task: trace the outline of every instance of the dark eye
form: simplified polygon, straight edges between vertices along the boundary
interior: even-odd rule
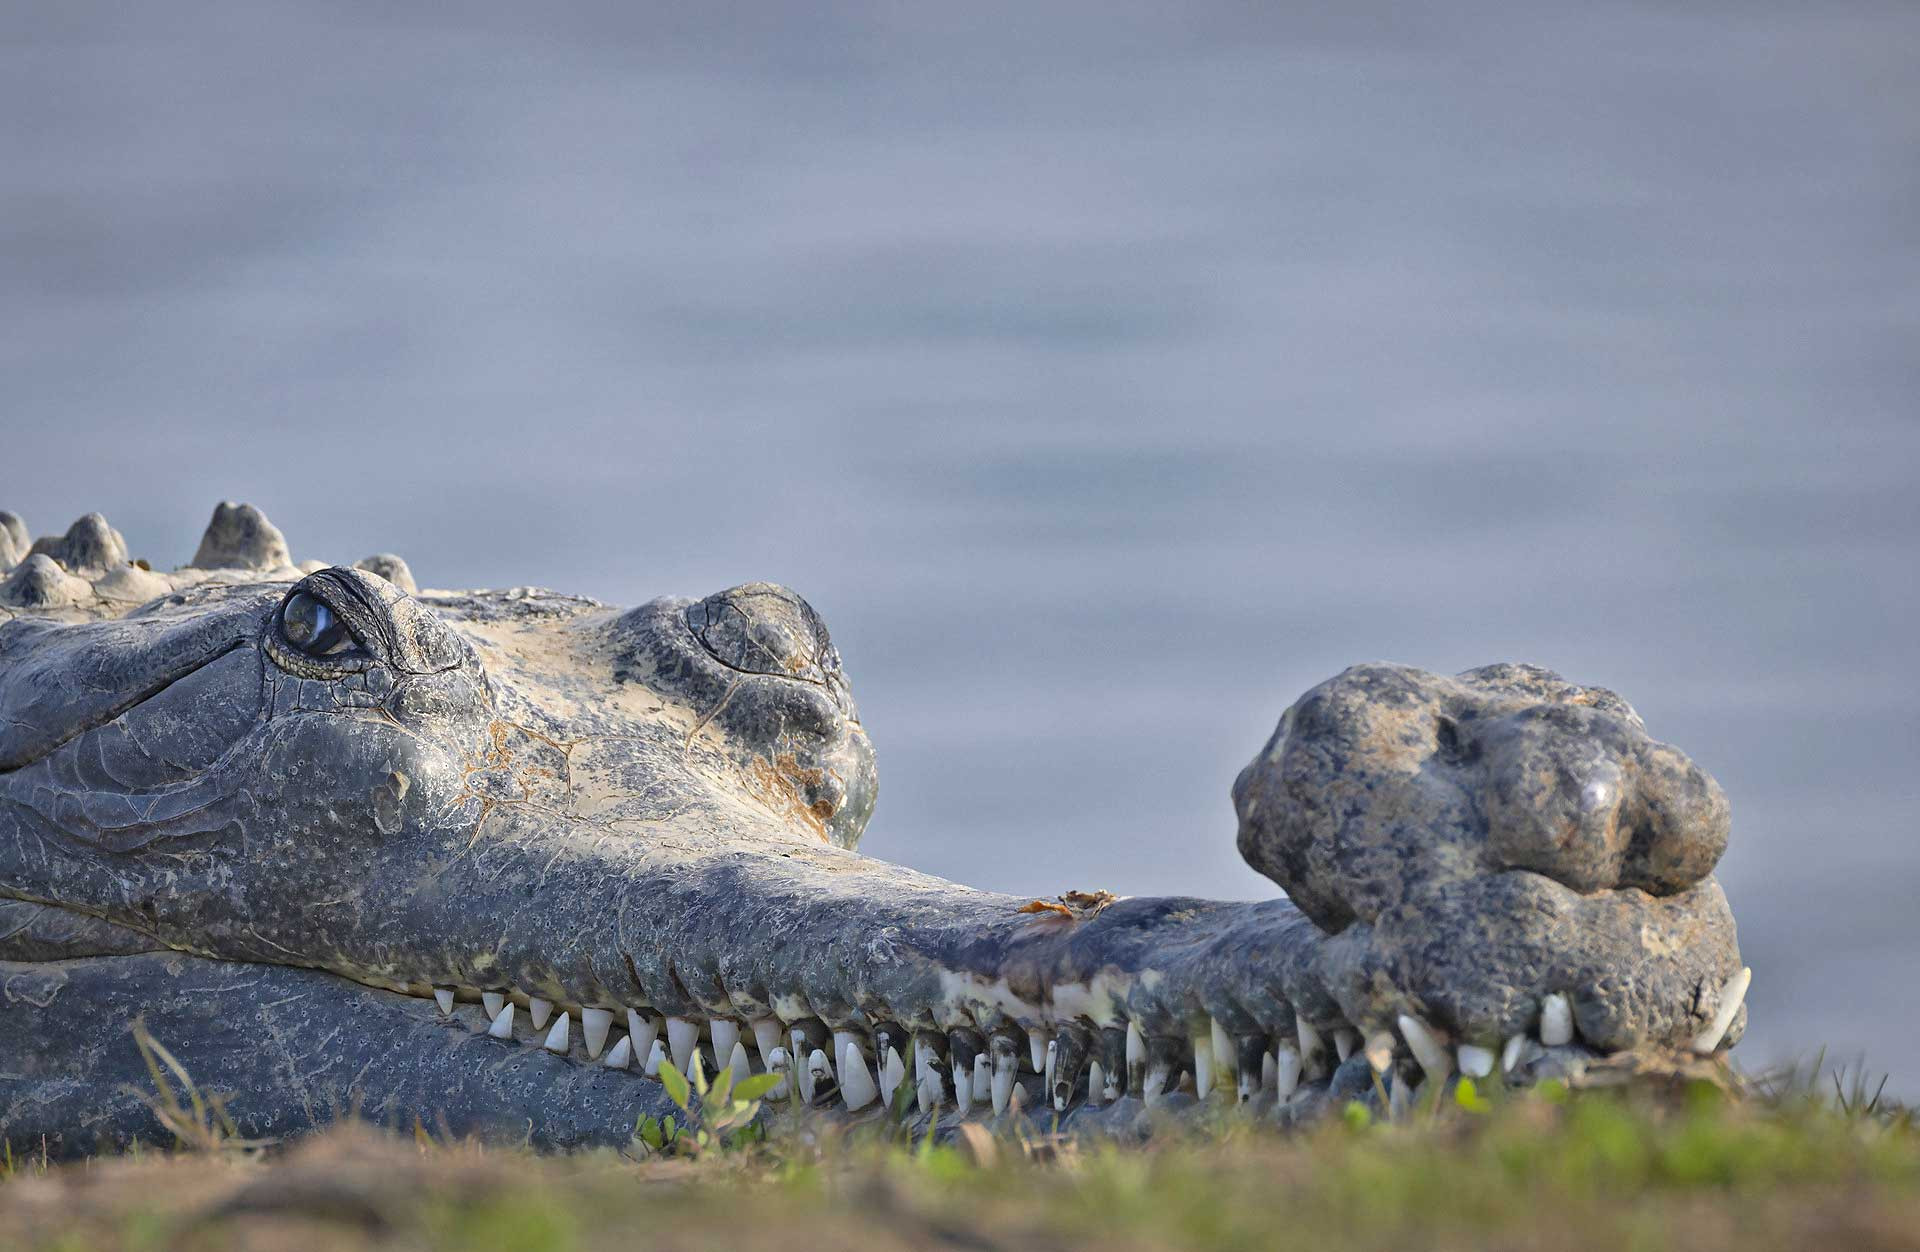
[[[310,656],[322,656],[340,653],[351,649],[357,642],[345,624],[327,604],[302,590],[289,598],[283,610],[281,630],[284,638],[294,648]]]

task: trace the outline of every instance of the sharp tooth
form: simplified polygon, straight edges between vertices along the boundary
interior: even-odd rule
[[[499,992],[482,992],[482,999],[483,1009],[489,1021],[498,1016],[501,1009],[506,1003],[506,996]]]
[[[1462,1043],[1457,1050],[1457,1062],[1462,1074],[1472,1078],[1483,1078],[1492,1073],[1496,1058],[1491,1049]]]
[[[1046,1059],[1046,1045],[1051,1039],[1049,1032],[1037,1027],[1028,1030],[1027,1034],[1032,1071],[1038,1073],[1043,1072]]]
[[[872,1075],[867,1066],[865,1059],[857,1048],[850,1045],[842,1057],[839,1078],[840,1090],[848,1112],[856,1111],[873,1102],[878,1093]]]
[[[511,1039],[515,1005],[506,1002],[493,1019],[487,1033],[495,1039]]]
[[[1007,1111],[1014,1087],[1018,1066],[1018,1059],[1013,1042],[1004,1036],[995,1036],[991,1046],[993,1057],[991,1088],[994,1111],[996,1115],[1002,1115]]]
[[[1350,1027],[1342,1027],[1335,1030],[1333,1035],[1335,1051],[1339,1062],[1343,1063],[1361,1046],[1361,1037],[1358,1031]]]
[[[1274,1054],[1276,1066],[1274,1089],[1279,1100],[1283,1102],[1289,1099],[1298,1087],[1303,1067],[1302,1057],[1293,1045],[1282,1042]]]
[[[1405,1121],[1410,1114],[1412,1106],[1412,1086],[1403,1075],[1396,1074],[1391,1077],[1389,1092],[1388,1115],[1391,1121]]]
[[[1263,1054],[1261,1063],[1260,1080],[1260,1085],[1263,1090],[1275,1090],[1277,1085],[1277,1075],[1278,1071],[1276,1054],[1270,1051]]]
[[[992,1060],[988,1052],[984,1051],[976,1055],[970,1085],[970,1089],[973,1098],[987,1104],[991,1103],[993,1084],[993,1067]]]
[[[602,1062],[605,1067],[624,1070],[628,1068],[632,1062],[633,1048],[631,1036],[622,1036],[606,1053]]]
[[[433,994],[440,1011],[444,1015],[452,1015],[455,1001],[455,989],[451,987],[435,987]]]
[[[1103,1066],[1098,1060],[1089,1061],[1088,1074],[1087,1105],[1096,1107],[1107,1102],[1106,1087],[1107,1081]]]
[[[1310,1067],[1316,1065],[1324,1053],[1324,1041],[1319,1031],[1303,1016],[1296,1012],[1296,1032],[1303,1066]]]
[[[1573,1036],[1573,1022],[1570,1002],[1563,993],[1551,993],[1542,999],[1540,1023],[1540,1041],[1547,1046],[1561,1046],[1571,1043]]]
[[[776,1018],[756,1018],[749,1023],[763,1067],[769,1067],[769,1057],[773,1051],[781,1046],[781,1026]]]
[[[1043,1072],[1046,1090],[1051,1090],[1054,1085],[1054,1078],[1058,1057],[1058,1038],[1048,1040],[1045,1051]]]
[[[1216,1066],[1223,1075],[1239,1073],[1237,1048],[1217,1019],[1210,1019],[1210,1040]]]
[[[536,997],[529,997],[529,1013],[532,1026],[536,1031],[543,1028],[551,1016],[553,1007],[552,1002]]]
[[[658,1078],[661,1068],[667,1062],[666,1049],[662,1041],[655,1039],[649,1049],[643,1071],[646,1076],[652,1078]]]
[[[1136,1022],[1130,1021],[1127,1027],[1125,1050],[1128,1091],[1138,1096],[1143,1092],[1148,1063],[1146,1041]]]
[[[1383,1030],[1372,1033],[1366,1041],[1365,1054],[1368,1063],[1375,1072],[1383,1072],[1390,1067],[1394,1050],[1394,1038],[1390,1032]]]
[[[765,1059],[765,1065],[768,1072],[779,1075],[780,1081],[768,1091],[766,1098],[773,1101],[783,1101],[788,1099],[792,1078],[790,1057],[786,1048],[777,1044],[768,1050]]]
[[[1717,1049],[1731,1026],[1748,990],[1751,980],[1751,968],[1743,967],[1723,985],[1715,1014],[1707,1028],[1691,1041],[1692,1050],[1699,1055],[1710,1055]]]
[[[1444,1080],[1451,1072],[1452,1060],[1447,1050],[1423,1021],[1409,1014],[1399,1014],[1396,1019],[1402,1035],[1423,1071],[1429,1078]]]
[[[962,1065],[954,1065],[952,1077],[956,1107],[963,1116],[969,1111],[972,1100],[972,1084],[974,1067]]]
[[[1521,1061],[1523,1049],[1528,1041],[1524,1033],[1516,1033],[1508,1038],[1503,1048],[1500,1063],[1502,1073],[1511,1073]]]
[[[832,1033],[832,1064],[836,1074],[844,1061],[845,1055],[849,1048],[856,1046],[856,1032],[835,1029]]]
[[[1120,1089],[1120,1076],[1116,1073],[1108,1073],[1105,1077],[1105,1084],[1103,1092],[1105,1103],[1111,1103],[1119,1099],[1122,1093]]]
[[[893,1099],[905,1076],[905,1067],[896,1048],[889,1046],[878,1066],[878,1081],[879,1091],[882,1101],[891,1108]]]
[[[636,1010],[630,1008],[625,1011],[629,1034],[632,1039],[632,1052],[636,1061],[642,1061],[651,1053],[653,1045],[659,1034],[661,1019],[655,1016],[645,1015]]]
[[[1142,1098],[1144,1103],[1151,1107],[1157,1104],[1165,1092],[1171,1073],[1169,1066],[1163,1062],[1152,1065],[1145,1076],[1142,1088]]]
[[[807,1065],[798,1078],[802,1098],[805,1103],[812,1104],[821,1083],[832,1079],[832,1072],[824,1050],[816,1048],[811,1051]]]
[[[919,1111],[924,1115],[932,1115],[940,1106],[944,1092],[943,1084],[937,1071],[929,1070],[919,1079],[916,1092]]]
[[[594,1008],[582,1008],[581,1019],[583,1040],[589,1059],[598,1058],[604,1049],[614,1015],[608,1010]]]
[[[732,1082],[736,1085],[745,1081],[751,1074],[750,1062],[744,1044],[736,1040],[728,1055],[728,1065],[732,1072]]]
[[[1191,1034],[1190,1041],[1193,1053],[1193,1069],[1197,1098],[1204,1101],[1212,1089],[1213,1066],[1214,1058],[1210,1031]]]
[[[697,1048],[699,1037],[699,1023],[683,1018],[668,1017],[666,1022],[668,1047],[673,1064],[684,1076],[690,1075],[690,1065]]]
[[[570,1036],[570,1014],[562,1012],[547,1035],[543,1044],[546,1050],[564,1055],[568,1051]]]
[[[715,1018],[708,1024],[716,1065],[725,1064],[740,1037],[740,1028],[738,1023],[725,1018]]]
[[[930,1049],[920,1047],[917,1039],[911,1049],[916,1086],[924,1080],[931,1066],[932,1056]]]
[[[1010,1094],[1010,1107],[1016,1115],[1024,1111],[1028,1102],[1026,1088],[1016,1082]]]

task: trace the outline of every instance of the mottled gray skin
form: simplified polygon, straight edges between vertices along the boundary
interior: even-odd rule
[[[1704,1027],[1739,960],[1731,916],[1710,871],[1727,840],[1727,806],[1716,785],[1674,749],[1652,742],[1624,701],[1529,667],[1492,667],[1449,679],[1395,666],[1357,666],[1302,697],[1234,787],[1242,852],[1292,896],[1252,904],[1151,897],[1024,912],[1029,899],[972,891],[855,852],[877,794],[873,754],[827,628],[801,597],[768,583],[622,610],[544,591],[415,592],[405,562],[386,553],[352,566],[293,565],[282,536],[251,506],[221,505],[192,566],[154,574],[97,515],[30,545],[17,518],[0,513],[0,765],[0,1136],[60,1156],[162,1137],[131,1031],[137,1017],[255,1137],[294,1134],[343,1114],[561,1147],[626,1140],[638,1114],[663,1110],[660,1086],[587,1057],[577,1024],[566,1055],[486,1035],[480,992],[586,1008],[705,1020],[776,1020],[824,1045],[827,1030],[855,1031],[870,1057],[915,1040],[937,1060],[948,1105],[975,1052],[1040,1031],[1058,1040],[1061,1090],[1022,1078],[1030,1105],[1058,1093],[1072,1122],[1125,1127],[1140,1116],[1138,1067],[1126,1099],[1089,1109],[1085,1062],[1121,1072],[1129,1024],[1176,1076],[1216,1022],[1244,1066],[1300,1038],[1296,1022],[1372,1034],[1416,1014],[1444,1040],[1490,1046],[1534,1026],[1543,994],[1569,996],[1582,1042],[1598,1051],[1679,1047]],[[286,620],[319,601],[348,629],[338,650],[311,655]],[[1300,1105],[1326,1099],[1333,1058],[1309,1056]],[[459,989],[451,1016],[434,1008],[433,987]]]

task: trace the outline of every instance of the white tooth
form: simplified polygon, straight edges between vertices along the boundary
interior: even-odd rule
[[[832,1064],[836,1074],[844,1062],[845,1055],[848,1049],[855,1046],[856,1033],[851,1031],[835,1030],[832,1034]]]
[[[1057,1063],[1058,1047],[1058,1039],[1050,1039],[1047,1043],[1045,1054],[1043,1071],[1046,1090],[1052,1090],[1054,1085],[1054,1077]]]
[[[1279,1045],[1275,1054],[1276,1067],[1275,1088],[1278,1099],[1284,1102],[1292,1096],[1298,1087],[1303,1066],[1301,1055],[1292,1045],[1284,1042]]]
[[[1296,1012],[1296,1030],[1302,1062],[1306,1066],[1315,1065],[1324,1051],[1324,1042],[1320,1033],[1308,1020]]]
[[[648,1052],[643,1072],[647,1077],[658,1078],[661,1068],[667,1061],[665,1044],[660,1039],[655,1039]]]
[[[1145,1039],[1137,1024],[1130,1021],[1127,1028],[1125,1050],[1127,1080],[1129,1091],[1137,1096],[1142,1092],[1148,1061]]]
[[[932,1065],[932,1055],[930,1049],[920,1047],[917,1039],[911,1048],[916,1086],[924,1080]]]
[[[487,1033],[492,1037],[498,1039],[511,1039],[515,1005],[506,1002],[493,1019]]]
[[[598,1058],[604,1049],[613,1019],[611,1011],[595,1008],[582,1008],[581,1015],[583,1040],[589,1059]]]
[[[931,1115],[940,1105],[943,1095],[943,1085],[938,1072],[929,1070],[919,1080],[916,1091],[919,1110],[923,1115]]]
[[[1406,1014],[1399,1014],[1397,1020],[1402,1035],[1423,1071],[1429,1078],[1444,1080],[1451,1072],[1452,1058],[1427,1025],[1416,1017]]]
[[[1528,1042],[1524,1033],[1516,1033],[1508,1038],[1503,1049],[1500,1062],[1500,1068],[1503,1073],[1511,1072],[1520,1063],[1524,1046]]]
[[[1156,1105],[1162,1097],[1166,1089],[1170,1075],[1168,1067],[1163,1063],[1153,1065],[1148,1071],[1144,1080],[1142,1094],[1143,1102],[1150,1107]]]
[[[905,1080],[906,1068],[897,1049],[890,1046],[881,1069],[880,1082],[882,1097],[891,1108],[894,1096]]]
[[[954,1065],[952,1075],[956,1107],[963,1116],[969,1111],[972,1100],[973,1066]]]
[[[1211,1019],[1211,1042],[1216,1066],[1222,1075],[1238,1073],[1238,1055],[1237,1048],[1217,1019]]]
[[[1545,1046],[1561,1046],[1571,1043],[1573,1036],[1573,1022],[1570,1002],[1563,993],[1551,993],[1544,997],[1541,1004],[1540,1039]]]
[[[549,1051],[565,1055],[568,1049],[570,1038],[570,1014],[562,1012],[547,1035],[543,1045]]]
[[[780,1081],[768,1091],[766,1098],[772,1101],[783,1101],[789,1098],[790,1085],[792,1080],[790,1056],[786,1048],[777,1044],[766,1053],[765,1064],[767,1071],[780,1076]]]
[[[530,997],[528,1006],[531,1024],[535,1031],[543,1028],[551,1017],[553,1006],[551,1002],[537,997]]]
[[[1024,1111],[1027,1105],[1028,1099],[1026,1088],[1016,1083],[1010,1094],[1010,1107],[1016,1115]]]
[[[1388,1115],[1389,1119],[1396,1122],[1406,1120],[1410,1113],[1413,1101],[1411,1084],[1401,1075],[1396,1074],[1392,1077],[1389,1092]]]
[[[708,1024],[716,1065],[726,1064],[731,1055],[733,1047],[737,1044],[740,1038],[740,1028],[738,1023],[725,1018],[715,1018]]]
[[[1107,1081],[1103,1067],[1097,1059],[1089,1062],[1088,1072],[1087,1105],[1097,1107],[1107,1101],[1106,1088]]]
[[[1260,1087],[1265,1090],[1275,1090],[1277,1083],[1278,1068],[1275,1052],[1265,1052],[1262,1057],[1260,1079]]]
[[[729,1054],[728,1065],[732,1072],[732,1082],[737,1085],[745,1081],[751,1074],[750,1062],[744,1044],[736,1040]]]
[[[749,1023],[763,1067],[769,1067],[768,1058],[775,1049],[781,1047],[781,1030],[779,1021],[774,1018],[757,1018]]]
[[[668,1047],[674,1066],[685,1076],[690,1076],[690,1066],[699,1041],[699,1023],[682,1018],[668,1017],[666,1022]]]
[[[1376,1073],[1386,1071],[1391,1063],[1394,1050],[1394,1038],[1390,1032],[1383,1030],[1372,1033],[1366,1041],[1365,1054],[1368,1063]]]
[[[433,994],[440,1011],[444,1015],[451,1015],[454,1009],[455,997],[455,989],[451,987],[435,987]]]
[[[811,1104],[815,1098],[820,1082],[831,1079],[831,1070],[824,1050],[815,1048],[811,1051],[806,1067],[797,1075],[803,1102]]]
[[[970,1086],[971,1096],[984,1104],[990,1104],[992,1095],[993,1081],[993,1064],[987,1052],[983,1051],[976,1056]]]
[[[1691,1041],[1692,1050],[1697,1054],[1710,1055],[1716,1050],[1730,1028],[1748,990],[1751,980],[1751,968],[1744,967],[1726,981],[1721,991],[1716,1012],[1708,1027]]]
[[[878,1093],[872,1076],[863,1057],[857,1048],[850,1046],[843,1055],[839,1078],[840,1090],[848,1112],[856,1111],[873,1102]]]
[[[1210,1032],[1193,1034],[1190,1040],[1193,1052],[1195,1088],[1198,1099],[1204,1101],[1212,1089],[1213,1055]]]
[[[661,1018],[644,1014],[630,1008],[625,1011],[629,1034],[632,1040],[632,1052],[636,1061],[644,1060],[651,1052],[660,1030]]]
[[[991,1085],[994,1113],[1000,1115],[1006,1113],[1014,1090],[1017,1067],[1017,1057],[1010,1053],[994,1058]]]
[[[1473,1078],[1483,1078],[1492,1073],[1496,1058],[1491,1049],[1462,1043],[1457,1050],[1457,1060],[1459,1068],[1464,1075]]]
[[[1361,1045],[1361,1037],[1358,1031],[1350,1027],[1342,1027],[1334,1030],[1334,1045],[1338,1061],[1344,1063]]]
[[[490,1021],[497,1016],[506,1002],[506,996],[499,992],[482,992],[482,998],[483,1010]]]
[[[602,1062],[605,1067],[626,1070],[631,1064],[633,1053],[631,1036],[622,1036],[606,1053]]]
[[[1043,1072],[1046,1060],[1046,1044],[1052,1040],[1050,1034],[1042,1028],[1032,1028],[1027,1031],[1032,1069],[1035,1073]]]

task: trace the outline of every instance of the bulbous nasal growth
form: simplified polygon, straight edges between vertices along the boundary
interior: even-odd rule
[[[1729,806],[1717,784],[1612,694],[1528,665],[1495,665],[1448,677],[1390,663],[1355,666],[1301,696],[1231,788],[1242,854],[1287,896],[1246,904],[1053,888],[1013,898],[936,880],[856,853],[878,793],[873,749],[826,622],[801,595],[767,582],[621,609],[538,589],[425,591],[391,552],[346,565],[296,560],[282,533],[253,505],[221,503],[189,565],[155,570],[97,513],[41,539],[0,511],[0,977],[14,997],[0,1017],[0,1139],[62,1154],[156,1134],[139,1052],[121,1024],[141,1019],[252,1134],[283,1135],[347,1107],[380,1119],[557,1146],[626,1141],[638,1112],[664,1112],[663,1065],[778,1074],[773,1096],[873,1118],[910,1099],[922,1116],[1014,1118],[1046,1108],[1068,1127],[1136,1134],[1145,1116],[1228,1098],[1292,1123],[1358,1098],[1403,1111],[1421,1081],[1582,1075],[1623,1051],[1636,1064],[1700,1065],[1742,1036],[1746,982],[1731,913],[1711,871],[1728,844]]]

